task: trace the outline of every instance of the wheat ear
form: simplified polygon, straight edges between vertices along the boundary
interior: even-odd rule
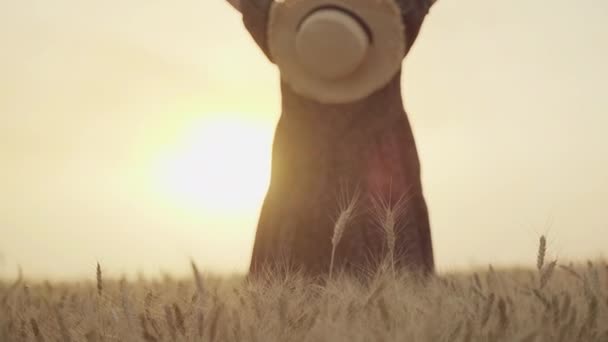
[[[538,271],[541,271],[544,265],[544,261],[546,252],[546,238],[543,234],[540,238],[537,259],[537,267]]]
[[[335,224],[332,239],[331,238],[332,248],[329,272],[329,279],[331,279],[333,274],[334,265],[335,259],[335,253],[338,246],[342,238],[347,225],[354,213],[359,196],[359,191],[356,191],[350,200],[347,200],[347,204],[342,206],[338,219]]]

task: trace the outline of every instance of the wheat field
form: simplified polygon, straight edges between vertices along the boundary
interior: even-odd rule
[[[331,279],[310,279],[297,274],[266,274],[255,279],[242,277],[217,277],[201,274],[193,262],[193,276],[189,279],[164,278],[132,281],[104,278],[102,266],[92,269],[91,280],[70,283],[28,282],[21,277],[15,281],[0,283],[0,341],[260,341],[564,341],[608,341],[608,265],[604,260],[580,265],[566,264],[545,260],[546,242],[543,236],[540,243],[536,269],[512,269],[496,270],[492,267],[467,273],[440,274],[432,279],[422,281],[390,267],[383,267],[365,279],[355,278],[336,272]]]

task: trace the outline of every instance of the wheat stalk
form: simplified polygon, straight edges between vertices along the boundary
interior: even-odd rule
[[[472,320],[468,319],[465,325],[465,329],[463,334],[463,338],[462,341],[465,342],[471,342],[473,338],[474,333],[474,329]]]
[[[101,268],[101,267],[99,262],[97,262],[96,269],[97,290],[99,296],[101,296],[103,291],[102,271]]]
[[[59,328],[61,339],[64,342],[71,342],[72,339],[71,339],[69,331],[66,325],[63,317],[58,307],[54,305],[53,309]]]
[[[601,291],[600,277],[597,266],[595,267],[592,261],[588,260],[587,263],[588,267],[588,271],[587,273],[591,283],[592,286],[593,284],[593,289],[597,292]]]
[[[505,301],[502,297],[498,302],[499,322],[499,327],[504,334],[504,330],[506,330],[509,324],[509,318],[507,312],[507,306]]]
[[[546,299],[544,295],[537,289],[533,289],[532,292],[537,299],[542,303],[546,310],[547,309],[551,307],[551,305],[550,301]]]
[[[391,268],[393,276],[395,272],[394,268],[395,258],[396,232],[395,234],[396,226],[396,214],[395,210],[391,208],[392,209],[387,209],[384,224],[383,224],[388,252],[388,256],[389,264]]]
[[[120,282],[121,305],[126,319],[126,321],[130,331],[131,331],[133,327],[132,320],[132,314],[130,308],[129,301],[129,297],[126,278],[123,277]]]
[[[329,279],[333,279],[332,278],[334,267],[336,250],[342,238],[347,226],[349,222],[352,218],[354,214],[359,197],[359,191],[357,190],[350,200],[347,200],[347,205],[342,205],[341,211],[337,220],[334,226],[334,230],[333,235],[331,240],[332,246],[329,271]]]
[[[197,317],[197,330],[198,336],[201,340],[203,338],[204,334],[204,321],[205,323],[204,317],[204,313],[201,311],[199,311]]]
[[[158,339],[149,331],[146,316],[145,314],[140,314],[139,318],[142,331],[142,338],[147,342],[156,342]]]
[[[387,251],[387,259],[393,278],[395,277],[395,253],[397,234],[397,225],[400,218],[405,212],[407,208],[406,205],[409,198],[405,196],[401,197],[396,203],[392,203],[392,199],[384,200],[381,196],[377,196],[373,201],[372,205],[376,222],[384,234]]]
[[[491,293],[488,298],[487,302],[482,314],[481,319],[481,326],[483,329],[489,320],[492,310],[495,299],[495,297],[494,293]]]
[[[173,303],[174,316],[178,331],[185,337],[186,335],[185,321],[184,316],[178,304],[177,303]]]
[[[588,305],[588,312],[587,319],[585,323],[586,328],[590,330],[592,330],[596,328],[598,317],[599,307],[597,298],[595,296],[591,296],[589,300]]]
[[[540,289],[544,288],[544,287],[548,282],[552,276],[554,272],[557,262],[555,260],[545,266],[541,274],[540,283]]]
[[[571,301],[571,297],[569,293],[566,293],[564,296],[564,301],[563,299],[562,305],[559,316],[562,321],[566,320],[567,316],[570,311]]]
[[[17,278],[8,289],[8,290],[1,292],[5,292],[2,298],[1,302],[3,307],[7,307],[9,298],[16,289],[22,284],[23,280],[23,272],[21,266],[19,266],[18,271],[18,276]]]
[[[537,268],[539,272],[541,271],[544,265],[544,261],[546,252],[546,238],[543,234],[540,238],[538,251],[537,258]]]
[[[168,305],[165,305],[164,308],[165,320],[167,324],[168,329],[171,336],[172,340],[176,340],[177,335],[177,331],[176,329],[172,311]]]
[[[200,298],[204,298],[204,287],[202,277],[196,264],[193,259],[192,261],[191,259],[191,266],[195,282],[195,283],[199,297]]]
[[[576,272],[572,266],[560,265],[559,267],[563,270],[568,274],[572,276],[581,281],[584,281],[583,277],[577,272]]]
[[[224,305],[220,304],[211,312],[213,313],[209,330],[209,338],[212,342],[216,340],[218,333],[218,325],[220,316],[223,312],[223,306]]]
[[[38,323],[37,322],[33,317],[31,320],[30,318],[30,323],[34,337],[35,337],[37,342],[44,342],[45,340],[43,335],[41,334]]]

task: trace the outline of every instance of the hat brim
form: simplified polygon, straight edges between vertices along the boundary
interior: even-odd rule
[[[282,79],[297,93],[322,103],[344,103],[353,102],[364,98],[379,90],[387,84],[400,69],[406,49],[405,29],[399,7],[394,0],[286,0],[282,2],[275,1],[271,8],[268,26],[268,41],[270,54],[280,70]],[[371,42],[364,61],[353,73],[339,79],[329,80],[317,76],[300,63],[296,49],[295,39],[300,24],[312,11],[325,7],[337,7],[342,8],[358,16],[367,26],[372,36]]]

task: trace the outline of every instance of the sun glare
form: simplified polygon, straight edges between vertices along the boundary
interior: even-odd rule
[[[228,117],[217,116],[212,119],[203,119],[189,126],[181,133],[173,146],[157,167],[158,181],[163,193],[179,205],[205,211],[235,214],[258,210],[269,184],[272,133],[268,124],[232,116]]]

